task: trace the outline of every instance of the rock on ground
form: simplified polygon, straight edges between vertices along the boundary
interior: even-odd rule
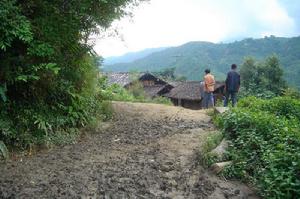
[[[214,108],[216,113],[218,114],[222,114],[229,110],[229,108],[227,107],[216,107]]]
[[[219,158],[217,159],[223,159],[224,156],[227,149],[228,149],[229,145],[229,141],[224,138],[218,146],[209,153],[214,154]]]

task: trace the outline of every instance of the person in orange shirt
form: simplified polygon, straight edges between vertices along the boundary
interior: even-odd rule
[[[204,82],[204,108],[208,108],[210,105],[213,106],[214,106],[214,102],[213,93],[215,85],[215,81],[214,76],[210,74],[210,69],[206,69],[205,71]]]

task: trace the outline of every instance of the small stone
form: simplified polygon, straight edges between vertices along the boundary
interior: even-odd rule
[[[175,180],[171,180],[170,183],[171,186],[176,187],[177,187],[178,184],[177,183]]]
[[[234,193],[235,195],[239,195],[240,194],[240,190],[235,190]]]
[[[227,107],[215,107],[215,113],[220,114],[222,114],[229,110],[229,108]]]
[[[213,173],[217,174],[221,172],[225,167],[231,165],[232,163],[232,161],[227,161],[229,162],[222,162],[213,164],[210,169],[214,172]]]
[[[162,182],[160,185],[160,189],[164,191],[167,189],[167,186],[165,182]]]

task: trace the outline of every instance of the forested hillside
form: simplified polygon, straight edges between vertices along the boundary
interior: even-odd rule
[[[169,48],[163,51],[154,53],[142,59],[137,60],[131,63],[125,63],[112,65],[103,67],[105,71],[128,71],[132,70],[143,71],[159,71],[165,68],[169,68],[176,67],[175,74],[178,76],[185,76],[190,80],[198,80],[202,77],[204,69],[208,67],[212,69],[213,73],[220,79],[224,78],[226,73],[232,63],[242,64],[245,57],[250,56],[254,57],[256,59],[261,60],[270,55],[276,54],[280,60],[281,64],[284,69],[285,74],[284,75],[289,85],[300,88],[300,80],[299,76],[300,72],[300,37],[290,38],[284,38],[271,36],[260,39],[247,39],[231,43],[226,43],[216,44],[208,42],[191,42],[178,47]]]

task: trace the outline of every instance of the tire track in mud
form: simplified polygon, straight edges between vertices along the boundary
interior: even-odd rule
[[[11,161],[1,165],[0,176],[0,198],[125,198],[214,198],[218,199],[225,198],[256,198],[253,192],[247,187],[237,182],[227,182],[212,175],[197,164],[197,153],[200,149],[201,139],[214,130],[209,118],[204,111],[194,111],[168,106],[148,104],[136,104],[118,102],[113,104],[116,113],[112,124],[107,128],[100,128],[95,132],[87,136],[85,140],[73,145],[56,148],[29,158],[25,158],[21,161]]]

